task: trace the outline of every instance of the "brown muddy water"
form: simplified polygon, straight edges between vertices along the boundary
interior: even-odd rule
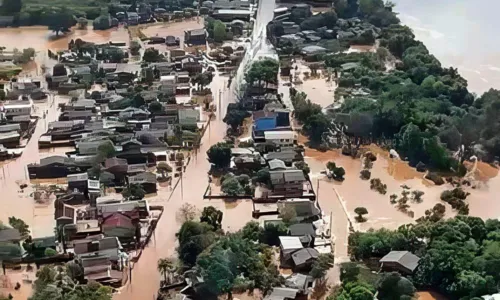
[[[121,41],[128,42],[129,39],[127,30],[123,27],[104,30],[94,31],[91,26],[84,30],[79,30],[73,27],[70,33],[57,35],[43,26],[34,26],[32,27],[6,28],[0,29],[0,45],[6,46],[7,50],[11,50],[14,48],[22,49],[31,47],[38,51],[45,51],[49,49],[53,51],[65,50],[72,39],[80,38],[85,41],[92,42],[97,44],[106,43],[110,41]]]

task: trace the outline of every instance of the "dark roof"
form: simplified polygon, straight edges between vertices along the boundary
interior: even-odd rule
[[[315,236],[315,231],[313,225],[309,223],[299,223],[297,224],[293,224],[288,227],[289,235],[294,236],[302,236],[306,235]]]
[[[18,230],[13,228],[5,228],[7,229],[0,230],[0,242],[17,242],[21,240],[21,236]]]
[[[417,256],[408,251],[392,251],[389,253],[380,260],[380,263],[396,263],[413,272],[417,267],[420,260],[421,259]]]
[[[49,156],[51,157],[41,158],[40,161],[39,166],[45,166],[53,164],[66,164],[71,163],[71,159],[67,157],[59,156]]]
[[[188,31],[191,36],[205,35],[206,34],[205,29],[193,29]]]
[[[300,181],[304,181],[306,180],[302,170],[298,170],[292,169],[291,170],[277,171],[270,171],[270,175],[272,184],[277,184],[289,182]]]
[[[298,250],[292,254],[292,259],[296,267],[302,265],[312,259],[317,259],[319,255],[318,251],[312,248],[304,248]]]
[[[277,159],[281,160],[285,162],[290,161],[292,161],[300,156],[298,154],[296,151],[290,150],[291,151],[272,152],[265,154],[265,159],[269,161],[270,160]]]
[[[42,248],[55,247],[56,245],[56,240],[55,236],[48,236],[50,237],[33,238],[33,244],[38,248]]]

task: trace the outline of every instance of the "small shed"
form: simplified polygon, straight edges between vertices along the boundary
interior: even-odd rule
[[[415,255],[408,251],[392,251],[385,256],[379,261],[381,265],[382,269],[393,271],[397,271],[404,274],[409,275],[413,273],[418,266],[420,259],[419,257]]]

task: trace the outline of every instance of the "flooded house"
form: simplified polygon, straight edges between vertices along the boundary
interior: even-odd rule
[[[147,194],[156,193],[157,191],[157,178],[155,174],[153,173],[148,172],[144,172],[133,176],[128,177],[128,183],[131,184],[137,184],[141,186]]]
[[[287,197],[301,197],[304,192],[304,183],[307,181],[302,170],[291,169],[289,170],[284,170],[270,171],[270,176],[272,188],[272,195],[281,195]]]
[[[186,44],[191,45],[206,45],[207,34],[205,30],[206,29],[193,29],[195,30],[191,30],[185,31],[185,35],[184,39]]]

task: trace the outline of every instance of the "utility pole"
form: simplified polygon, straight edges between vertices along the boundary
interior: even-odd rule
[[[219,114],[219,119],[221,119],[221,108],[222,110],[221,104],[222,92],[220,88],[219,91],[219,106],[218,104],[219,108],[218,106]]]
[[[318,202],[319,200],[319,177],[317,181],[317,185],[316,198]]]

